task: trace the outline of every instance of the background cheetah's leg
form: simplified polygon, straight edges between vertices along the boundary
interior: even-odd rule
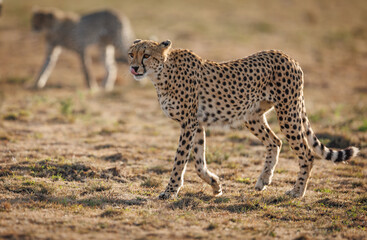
[[[264,114],[258,117],[260,118],[250,120],[245,123],[245,126],[265,145],[267,153],[264,167],[260,176],[259,177],[257,182],[255,186],[255,189],[260,191],[265,189],[267,185],[271,183],[275,167],[278,161],[278,158],[282,144],[280,140],[274,133],[270,128],[267,122]]]
[[[159,195],[159,199],[167,199],[171,197],[171,193],[176,197],[178,193],[183,184],[184,180],[183,180],[186,167],[189,157],[190,152],[195,136],[198,126],[198,124],[194,124],[193,126],[188,126],[185,128],[181,128],[181,132],[179,142],[179,146],[178,146],[174,162],[173,170],[172,170],[170,179],[165,191]]]
[[[295,107],[289,107],[285,106],[281,108],[276,106],[276,110],[281,129],[281,130],[286,137],[291,147],[296,153],[299,159],[299,164],[300,170],[298,173],[298,177],[295,184],[293,189],[285,193],[294,197],[298,197],[302,198],[305,193],[312,168],[314,158],[308,145],[304,132],[302,124],[301,111],[301,100],[293,102]]]
[[[205,131],[204,127],[200,126],[197,131],[194,142],[193,151],[195,166],[196,171],[200,178],[202,179],[210,185],[212,186],[213,190],[213,194],[216,196],[220,196],[222,193],[222,191],[220,183],[218,176],[212,173],[207,169],[205,157],[205,146],[206,144]]]
[[[95,79],[94,78],[90,73],[91,58],[88,56],[87,55],[85,50],[81,50],[83,51],[79,52],[80,57],[83,71],[87,85],[90,89],[94,90],[98,89],[98,86]]]
[[[102,61],[103,61],[106,72],[106,74],[102,83],[103,87],[108,91],[113,90],[114,85],[117,75],[117,69],[115,61],[115,50],[114,46],[110,45],[107,45],[101,49],[102,51]]]
[[[44,63],[38,76],[35,81],[34,86],[36,88],[42,88],[45,86],[48,79],[54,67],[61,52],[61,47],[57,46],[48,46],[48,48],[46,58]]]

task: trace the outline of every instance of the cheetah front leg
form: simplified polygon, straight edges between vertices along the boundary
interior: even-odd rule
[[[207,168],[205,156],[205,148],[206,142],[205,131],[204,127],[200,126],[197,131],[194,142],[193,150],[195,166],[196,171],[199,177],[205,181],[207,183],[212,186],[214,196],[218,196],[222,195],[222,190],[220,182],[218,176],[210,172]]]
[[[117,75],[117,69],[115,61],[115,50],[114,46],[110,45],[107,46],[101,49],[102,51],[102,59],[105,68],[106,74],[103,80],[102,84],[105,89],[105,90],[109,91],[113,90]]]
[[[46,55],[46,58],[39,74],[35,81],[34,86],[36,88],[42,88],[45,86],[48,79],[54,67],[61,52],[61,47],[57,46],[50,45],[48,48]]]
[[[175,198],[183,184],[184,180],[184,175],[189,157],[190,151],[192,147],[195,135],[198,128],[198,124],[194,124],[189,127],[181,128],[181,132],[179,141],[179,145],[177,149],[173,168],[170,179],[165,191],[159,195],[159,199],[169,199],[173,195]]]

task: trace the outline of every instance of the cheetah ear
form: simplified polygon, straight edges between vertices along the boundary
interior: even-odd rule
[[[161,41],[160,46],[163,48],[168,50],[171,46],[172,44],[173,43],[169,40],[167,40],[162,42]]]
[[[137,39],[132,43],[134,44],[138,43],[142,41],[141,39]]]
[[[167,56],[168,53],[171,47],[172,43],[170,40],[168,40],[161,42],[159,45],[159,46],[162,50],[163,55]]]

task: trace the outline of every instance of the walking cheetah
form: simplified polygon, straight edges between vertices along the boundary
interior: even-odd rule
[[[265,114],[274,107],[279,121],[281,130],[298,157],[300,170],[294,188],[286,193],[291,196],[302,198],[305,194],[314,159],[311,149],[318,155],[335,163],[346,161],[357,155],[358,149],[354,147],[349,147],[343,150],[335,150],[325,147],[317,138],[313,132],[306,114],[303,92],[303,73],[298,63],[290,57],[279,51],[273,50],[259,52],[245,58],[228,62],[218,63],[203,59],[191,51],[183,49],[171,49],[171,41],[168,40],[160,43],[148,40],[136,40],[128,51],[130,70],[137,81],[148,75],[156,89],[161,108],[168,117],[180,123],[181,131],[173,168],[168,185],[164,192],[159,195],[159,199],[166,199],[177,195],[183,183],[184,174],[191,149],[194,154],[196,173],[206,182],[212,186],[214,195],[222,195],[222,190],[218,177],[208,170],[205,159],[205,131],[204,127],[212,125],[233,125],[244,124],[266,147],[266,154],[265,165],[255,186],[255,190],[264,190],[271,182],[282,144],[280,140],[269,127]]]
[[[122,61],[127,62],[126,56],[128,48],[134,38],[134,35],[129,22],[128,18],[124,16],[120,17],[113,12],[108,10],[91,13],[80,17],[74,14],[66,13],[56,9],[38,9],[33,12],[32,21],[32,27],[33,31],[45,31],[46,39],[48,46],[46,59],[34,84],[36,88],[42,88],[44,87],[61,51],[62,47],[76,52],[80,58],[85,79],[89,88],[94,89],[98,88],[95,80],[90,72],[90,57],[86,55],[86,50],[89,45],[97,43],[101,52],[101,56],[106,72],[103,82],[103,87],[107,90],[113,89],[117,74],[117,70],[115,60],[115,49],[118,57],[120,55]]]

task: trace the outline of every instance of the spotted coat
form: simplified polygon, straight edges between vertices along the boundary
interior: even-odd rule
[[[269,127],[265,115],[270,109],[275,108],[282,133],[286,136],[287,140],[299,159],[300,170],[294,188],[286,193],[294,197],[303,197],[305,193],[312,167],[314,158],[312,150],[323,158],[336,162],[346,161],[357,154],[358,148],[350,147],[339,151],[330,149],[321,144],[313,132],[306,114],[303,93],[304,78],[302,70],[296,61],[280,51],[273,50],[259,52],[244,58],[227,62],[219,63],[203,59],[191,51],[183,49],[171,49],[171,44],[169,40],[159,43],[152,41],[136,40],[129,50],[129,61],[131,72],[138,81],[148,75],[155,86],[161,108],[168,117],[178,122],[181,126],[180,138],[170,179],[165,191],[158,198],[165,199],[177,194],[183,184],[183,179],[190,152],[192,148],[197,173],[203,180],[212,186],[214,194],[219,196],[222,192],[221,185],[217,176],[208,170],[205,159],[205,127],[216,125],[223,126],[227,125],[234,126],[245,125],[267,148],[264,168],[255,186],[256,190],[264,190],[271,182],[282,144],[280,140]]]

